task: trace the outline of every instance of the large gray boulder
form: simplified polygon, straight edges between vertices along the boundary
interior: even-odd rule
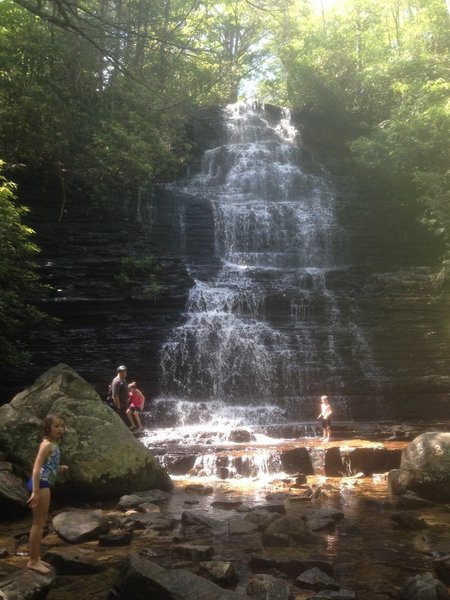
[[[444,584],[440,581],[433,577],[432,573],[423,573],[409,579],[401,590],[399,596],[398,595],[399,600],[450,600],[450,594]]]
[[[144,557],[132,552],[128,557],[128,561],[114,590],[114,597],[123,600],[147,600],[151,598],[160,598],[166,600],[244,600],[249,597],[245,594],[224,589],[212,582],[184,569],[166,569]]]
[[[52,570],[47,574],[43,575],[29,569],[18,569],[10,575],[0,577],[0,598],[3,600],[39,600],[46,597],[55,579],[55,574]]]
[[[4,470],[0,470],[0,507],[9,514],[18,510],[24,510],[27,506],[27,502],[29,498],[29,494],[22,479],[16,476],[11,472]]]
[[[263,532],[262,538],[264,546],[287,546],[294,547],[309,542],[314,539],[314,534],[303,519],[291,516],[284,516],[270,523]]]
[[[0,447],[13,464],[15,473],[24,477],[29,476],[42,435],[42,419],[49,413],[57,413],[66,419],[66,430],[61,445],[61,463],[69,465],[69,475],[59,481],[54,491],[65,497],[91,500],[116,497],[139,490],[159,489],[170,492],[173,485],[168,475],[148,450],[134,437],[118,415],[103,402],[93,388],[72,369],[64,364],[60,364],[40,376],[33,385],[14,397],[11,402],[0,407]]]
[[[432,500],[446,502],[450,501],[450,433],[444,432],[428,432],[418,436],[403,450],[401,460],[400,469],[403,479],[403,485],[423,497]]]

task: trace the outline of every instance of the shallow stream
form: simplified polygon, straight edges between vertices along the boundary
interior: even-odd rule
[[[397,597],[398,592],[408,578],[422,572],[433,572],[432,559],[450,552],[450,515],[448,506],[437,506],[407,511],[425,521],[427,528],[417,531],[399,529],[391,518],[396,511],[388,494],[386,478],[378,476],[363,478],[336,478],[308,477],[308,485],[314,487],[320,484],[323,490],[318,498],[306,503],[299,499],[301,490],[295,490],[279,479],[261,480],[257,478],[228,482],[205,478],[176,479],[174,493],[162,511],[169,513],[180,523],[181,515],[186,509],[224,522],[238,515],[245,505],[252,506],[270,503],[284,503],[288,512],[301,512],[310,507],[336,507],[344,513],[344,518],[328,531],[318,532],[315,543],[291,548],[262,548],[259,535],[229,535],[224,527],[207,533],[203,531],[190,535],[189,543],[214,545],[216,560],[229,560],[236,564],[240,579],[239,586],[243,589],[252,575],[248,567],[249,558],[254,553],[281,558],[328,559],[334,563],[334,576],[342,588],[356,591],[357,600],[386,600]],[[63,600],[77,598],[106,599],[117,577],[118,569],[129,552],[144,550],[158,556],[170,552],[171,547],[183,537],[181,525],[177,525],[173,532],[150,536],[142,531],[136,531],[131,546],[119,548],[101,548],[96,541],[77,545],[75,550],[83,556],[103,563],[107,570],[100,575],[78,576],[58,576],[54,585],[47,596],[48,600]],[[27,559],[14,553],[27,548],[16,544],[21,535],[28,531],[31,520],[27,517],[13,522],[3,522],[0,527],[0,548],[6,548],[10,553],[0,564],[1,573],[6,573],[12,566],[23,567]],[[52,532],[44,539],[44,549],[64,548],[69,546]],[[315,592],[298,589],[294,600],[314,598]],[[117,513],[114,507],[104,504],[101,509],[113,516]]]

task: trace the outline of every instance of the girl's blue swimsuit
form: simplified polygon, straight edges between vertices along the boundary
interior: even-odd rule
[[[52,452],[43,464],[41,468],[40,475],[40,479],[39,488],[45,488],[52,487],[55,483],[58,472],[60,457],[60,449],[58,444],[54,443]],[[32,478],[30,478],[27,483],[28,490],[32,493]]]

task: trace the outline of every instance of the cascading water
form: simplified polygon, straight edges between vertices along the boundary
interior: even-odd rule
[[[228,138],[225,144],[205,152],[201,171],[195,178],[168,186],[181,205],[193,197],[213,211],[216,269],[202,269],[202,265],[187,259],[187,267],[195,283],[189,295],[185,323],[175,329],[161,351],[161,395],[155,402],[155,413],[162,428],[152,430],[152,441],[172,439],[185,444],[198,443],[202,436],[215,443],[226,441],[231,429],[251,427],[259,441],[276,436],[276,428],[293,422],[302,423],[302,435],[314,435],[318,425],[308,425],[318,414],[318,395],[326,393],[332,396],[336,414],[342,419],[351,418],[347,391],[359,381],[377,397],[379,376],[362,328],[357,323],[357,307],[349,295],[339,290],[339,276],[346,270],[345,233],[336,216],[336,195],[331,178],[316,164],[313,169],[302,167],[301,141],[287,110],[281,110],[277,118],[267,116],[264,105],[253,103],[242,103],[226,107],[224,116]],[[185,210],[180,210],[180,231],[186,236]]]

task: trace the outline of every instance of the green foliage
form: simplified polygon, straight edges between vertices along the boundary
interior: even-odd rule
[[[130,293],[138,289],[144,295],[150,296],[154,300],[163,292],[164,286],[160,280],[159,276],[161,268],[155,256],[151,255],[147,255],[139,258],[130,256],[122,258],[120,271],[114,278],[116,284],[122,293]]]
[[[450,77],[449,47],[441,33],[442,23],[446,17],[445,11],[441,11],[441,19],[436,19],[436,4],[431,4],[424,13],[419,12],[405,24],[401,37],[402,43],[394,55],[390,57],[386,70],[386,84],[389,89],[390,102],[381,109],[383,120],[373,124],[367,135],[355,140],[352,146],[356,162],[363,168],[364,177],[381,180],[393,191],[398,202],[403,203],[417,202],[422,207],[418,217],[442,239],[447,249],[444,258],[443,266],[450,256],[449,150],[450,132]]]
[[[34,232],[23,223],[23,218],[27,211],[25,207],[16,204],[15,191],[15,185],[0,175],[0,299],[0,360],[4,371],[12,375],[16,374],[29,363],[30,355],[25,349],[23,341],[27,328],[43,321],[45,316],[35,305],[37,300],[43,295],[43,286],[40,285],[35,265],[31,259],[38,251],[37,247],[31,240]],[[4,165],[0,160],[0,169]]]
[[[259,54],[254,46],[264,31],[263,12],[250,3],[232,0],[198,2],[194,0],[137,0],[132,2],[99,0],[94,3],[89,0],[3,0],[0,4],[0,154],[5,160],[10,176],[33,184],[34,189],[42,189],[41,198],[53,210],[55,195],[59,194],[60,206],[56,208],[60,221],[68,204],[83,203],[86,208],[113,212],[127,209],[129,202],[154,183],[178,177],[190,160],[191,144],[186,138],[187,123],[192,105],[204,103],[224,103],[235,99],[240,81],[254,66]],[[43,316],[32,307],[31,298],[39,288],[30,256],[37,250],[30,241],[31,233],[20,220],[27,209],[17,207],[12,200],[12,187],[6,183],[1,186],[3,215],[0,318],[2,333],[1,356],[5,365],[18,367],[28,359],[16,334]],[[124,264],[115,280],[122,291],[139,286],[154,299],[164,289],[158,277],[158,267],[147,258],[133,264]]]
[[[153,299],[155,301],[157,297],[161,294],[164,289],[164,285],[159,281],[158,280],[155,274],[151,274],[149,279],[148,288],[150,295]]]
[[[131,280],[127,273],[123,271],[121,271],[116,275],[114,276],[114,280],[116,284],[121,291],[125,291],[128,290],[131,283]]]
[[[154,182],[177,177],[190,159],[190,144],[185,138],[186,116],[192,103],[223,103],[235,99],[240,80],[254,65],[258,55],[255,44],[263,34],[264,26],[261,11],[240,0],[208,1],[199,3],[194,0],[115,2],[80,0],[75,6],[68,0],[4,0],[0,4],[0,50],[4,66],[0,68],[0,150],[9,166],[18,166],[39,176],[46,186],[50,181],[61,189],[61,204],[85,197],[113,210]]]
[[[149,255],[141,258],[138,258],[129,256],[122,259],[121,264],[122,270],[129,275],[139,275],[151,270],[160,270],[160,268],[155,257],[153,255]]]
[[[330,123],[345,125],[343,142],[351,146],[357,170],[365,184],[377,190],[380,197],[388,195],[396,204],[416,207],[418,219],[430,226],[448,247],[443,264],[450,258],[449,147],[450,137],[450,39],[448,34],[449,10],[444,0],[348,0],[337,2],[320,13],[313,10],[312,4],[289,5],[289,24],[271,26],[272,43],[271,50],[277,54],[279,67],[275,85],[261,87],[273,102],[286,99],[289,105],[315,113]]]
[[[450,76],[447,2],[443,0],[347,0],[319,5],[311,0],[214,1],[176,0],[117,2],[79,0],[75,5],[69,0],[3,0],[0,4],[0,154],[11,168],[38,178],[44,189],[60,187],[62,216],[65,202],[99,203],[101,210],[115,210],[153,183],[179,177],[191,159],[191,145],[185,134],[192,105],[235,101],[242,81],[259,71],[259,90],[264,100],[304,109],[339,127],[361,173],[376,186],[383,182],[395,202],[421,203],[420,219],[429,224],[450,248],[448,185],[448,151],[449,131],[448,98]]]

